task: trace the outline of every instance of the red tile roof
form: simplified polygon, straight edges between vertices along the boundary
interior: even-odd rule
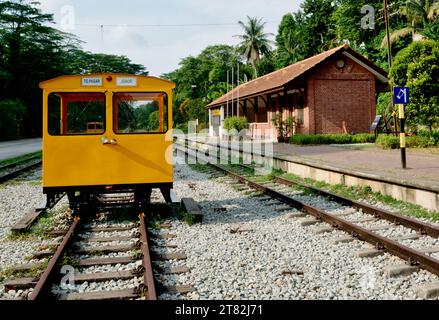
[[[387,73],[364,57],[356,52],[347,45],[346,44],[301,61],[253,80],[245,83],[237,87],[226,94],[215,100],[207,106],[209,108],[223,104],[228,100],[236,99],[238,95],[243,98],[260,93],[279,88],[296,79],[330,57],[341,51],[346,51],[381,74],[385,77],[387,77]]]

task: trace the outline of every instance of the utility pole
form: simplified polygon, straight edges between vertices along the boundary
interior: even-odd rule
[[[384,14],[386,30],[387,47],[388,53],[388,78],[390,78],[390,70],[392,66],[391,41],[390,43],[390,25],[388,7],[388,0],[384,0]],[[397,137],[398,133],[398,127],[397,118],[395,113],[393,113],[394,122],[395,128],[395,134]],[[393,99],[391,99],[392,113],[395,109],[395,105]],[[390,91],[392,95],[393,93],[393,86],[390,86]]]
[[[389,72],[392,65],[391,47],[390,38],[390,25],[389,21],[388,4],[388,0],[384,0],[384,11],[386,30],[387,43],[388,51],[388,58]]]

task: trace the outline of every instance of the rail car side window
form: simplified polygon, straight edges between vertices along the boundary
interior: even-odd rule
[[[131,134],[154,133],[165,133],[168,129],[168,116],[167,112],[168,106],[168,98],[166,93],[115,93],[113,98],[114,100],[114,116],[113,114],[114,123],[113,127],[116,134]]]
[[[50,135],[92,135],[103,134],[105,131],[105,95],[102,93],[51,93],[48,98],[48,130]]]

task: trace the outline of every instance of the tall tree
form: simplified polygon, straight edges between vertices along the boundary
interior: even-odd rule
[[[275,34],[270,33],[265,33],[264,28],[266,23],[256,17],[251,17],[247,16],[247,23],[240,21],[238,22],[244,30],[244,34],[235,36],[242,40],[238,47],[240,52],[244,55],[247,60],[252,66],[255,73],[255,77],[257,77],[257,66],[259,63],[262,56],[270,53],[271,49],[271,44],[274,42],[268,39]]]
[[[304,43],[302,44],[305,52],[305,57],[309,57],[328,49],[333,45],[333,41],[335,37],[334,27],[331,18],[334,11],[333,0],[305,0],[301,6],[306,17],[306,23],[303,37]]]
[[[414,42],[406,48],[400,51],[396,57],[390,72],[391,81],[393,85],[407,85],[411,90],[411,102],[407,108],[407,118],[409,123],[428,126],[431,134],[432,126],[439,124],[439,97],[438,93],[439,87],[439,43],[431,40],[422,40],[424,41]]]
[[[434,25],[439,14],[439,0],[407,0],[406,4],[400,8],[399,13],[407,18],[407,25],[392,32],[390,38],[390,42],[393,43],[399,39],[404,37],[411,36],[413,42],[429,36],[433,23]],[[387,38],[384,37],[381,44],[381,48],[387,46]],[[433,38],[437,35],[432,34]]]
[[[162,76],[175,82],[177,86],[174,92],[174,100],[176,108],[174,109],[175,123],[181,124],[189,120],[198,119],[203,122],[205,118],[205,111],[204,107],[213,100],[225,93],[227,88],[231,89],[231,75],[232,67],[234,67],[234,85],[238,84],[237,77],[237,67],[239,63],[240,72],[239,83],[242,83],[247,78],[252,76],[252,68],[243,63],[240,56],[237,52],[234,47],[227,45],[216,45],[205,48],[197,57],[191,56],[187,57],[181,60],[178,69]],[[227,73],[229,73],[229,86],[227,86]]]
[[[71,50],[69,57],[71,62],[67,66],[67,72],[71,74],[109,73],[123,73],[143,75],[148,75],[148,73],[143,65],[132,63],[128,57],[98,53],[97,54],[76,49],[77,50]]]
[[[305,46],[303,45],[306,25],[306,18],[303,12],[300,10],[295,13],[289,13],[283,16],[282,20],[279,26],[278,33],[276,37],[277,52],[276,67],[281,68],[294,63],[304,58],[306,54]]]

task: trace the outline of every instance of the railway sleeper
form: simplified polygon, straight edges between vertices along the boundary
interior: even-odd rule
[[[132,289],[127,289],[108,291],[89,292],[77,293],[71,293],[59,295],[58,298],[60,300],[127,300],[140,298],[142,294],[140,290],[136,288]]]
[[[140,247],[140,243],[135,243],[137,244],[125,245],[120,245],[101,247],[78,248],[73,249],[71,252],[74,254],[91,254],[95,253],[102,254],[118,252],[127,252],[141,248]]]

